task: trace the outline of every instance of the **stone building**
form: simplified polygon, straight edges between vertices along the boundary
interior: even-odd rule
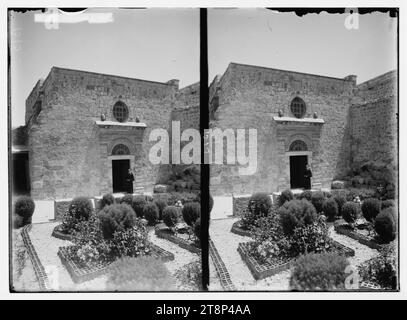
[[[78,195],[95,196],[110,192],[124,192],[124,177],[130,167],[135,171],[134,187],[136,191],[151,191],[162,175],[166,174],[161,166],[151,164],[148,158],[149,149],[155,142],[149,142],[149,132],[155,128],[169,129],[172,116],[180,113],[179,109],[186,110],[191,106],[199,116],[195,97],[200,92],[189,87],[180,90],[178,86],[179,80],[171,80],[165,83],[101,74],[90,72],[53,67],[45,80],[38,81],[26,101],[26,125],[27,141],[25,150],[29,166],[31,195],[35,199],[51,199],[70,198]]]
[[[382,186],[395,196],[398,164],[397,149],[398,127],[397,72],[393,71],[357,85],[355,75],[338,78],[240,64],[230,63],[224,75],[215,77],[209,88],[210,106],[210,127],[224,129],[257,129],[257,171],[252,175],[239,175],[239,165],[212,165],[210,186],[212,195],[233,194],[249,194],[259,191],[271,193],[289,188],[303,188],[305,184],[303,173],[307,163],[313,171],[312,189],[329,188],[333,180],[340,179],[357,185]],[[124,191],[124,174],[130,166],[135,172],[135,190],[141,192],[152,191],[155,184],[160,184],[179,179],[184,168],[178,165],[152,165],[147,155],[154,142],[149,142],[149,134],[153,128],[165,128],[171,133],[171,121],[181,121],[181,130],[188,128],[199,129],[199,82],[179,90],[177,79],[163,83],[53,67],[45,80],[38,81],[26,101],[26,126],[13,135],[13,155],[15,166],[22,172],[29,172],[29,176],[15,175],[35,199],[54,199],[69,198],[79,195],[95,196],[110,192]],[[199,176],[194,168],[195,176],[190,182],[196,190]],[[182,186],[186,181],[172,181]],[[22,168],[27,163],[29,168]]]
[[[304,188],[305,182],[303,174],[307,163],[313,171],[312,188],[329,188],[334,179],[342,179],[354,175],[359,175],[360,168],[369,163],[375,167],[376,173],[386,171],[388,177],[371,177],[360,182],[372,185],[382,183],[394,185],[397,166],[397,73],[393,71],[361,84],[356,85],[356,76],[350,75],[343,78],[336,78],[234,63],[230,63],[224,75],[215,77],[210,86],[210,127],[257,129],[257,172],[253,175],[243,176],[239,174],[238,165],[211,165],[211,194],[248,194],[258,191],[271,193],[289,188]]]

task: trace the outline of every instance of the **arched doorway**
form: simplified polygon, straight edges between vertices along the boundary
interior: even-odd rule
[[[304,141],[300,140],[295,140],[290,144],[289,149],[289,154],[290,176],[290,185],[291,189],[302,188],[306,188],[307,185],[309,185],[309,182],[305,176],[306,167],[309,162],[309,154],[307,145]]]
[[[112,168],[112,175],[113,193],[126,192],[132,192],[132,190],[129,191],[129,187],[126,182],[126,178],[129,170],[131,166],[130,160],[131,160],[128,156],[130,155],[130,151],[128,147],[124,144],[119,143],[113,147],[112,152]]]

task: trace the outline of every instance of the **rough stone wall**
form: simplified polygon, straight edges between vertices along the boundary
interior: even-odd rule
[[[181,89],[178,95],[177,94],[176,107],[172,110],[170,121],[180,121],[180,130],[181,134],[186,129],[194,129],[199,131],[200,123],[199,89],[199,82],[192,85]],[[171,183],[177,176],[187,178],[181,173],[190,165],[176,164],[171,164],[169,165],[162,165],[160,169],[160,183],[165,184]],[[181,150],[188,142],[181,141]],[[193,166],[199,171],[201,167],[198,165]],[[173,138],[171,127],[170,128],[170,138]],[[172,153],[170,148],[170,158]],[[199,184],[201,182],[195,181]]]
[[[363,175],[365,179],[362,184],[375,185],[382,183],[395,183],[398,163],[397,162],[398,116],[397,93],[397,76],[396,71],[392,71],[357,86],[357,91],[355,96],[354,103],[350,109],[349,142],[349,167],[354,171],[349,174]],[[365,174],[360,171],[370,171],[370,174]]]
[[[150,131],[155,128],[168,128],[171,112],[174,105],[175,94],[178,89],[177,85],[147,81],[53,67],[42,87],[43,94],[41,113],[28,124],[30,157],[30,167],[32,186],[32,196],[36,199],[49,199],[73,197],[79,195],[92,196],[112,191],[111,166],[107,157],[114,142],[101,139],[99,129],[95,122],[105,113],[108,121],[116,121],[112,113],[113,105],[119,100],[124,102],[129,110],[129,121],[135,121],[137,117],[148,126],[141,136],[127,136],[126,132],[113,134],[111,138],[126,141],[133,146],[132,150],[135,160],[133,164],[136,174],[135,179],[143,184],[148,192],[155,183],[158,177],[159,165],[152,165],[148,159],[148,153],[153,143],[148,141]]]
[[[340,79],[231,63],[226,71],[217,84],[212,84],[212,92],[217,92],[218,105],[214,113],[211,105],[212,118],[210,127],[227,128],[252,128],[257,129],[258,160],[257,171],[253,176],[240,176],[236,166],[230,165],[211,165],[211,190],[214,195],[223,194],[248,194],[259,191],[272,193],[289,187],[289,164],[287,154],[290,142],[298,138],[306,141],[309,149],[312,153],[312,166],[314,182],[323,187],[328,187],[335,176],[346,168],[346,162],[340,156],[344,148],[348,112],[355,85],[355,78]],[[297,96],[302,98],[307,106],[306,118],[312,118],[314,113],[325,121],[320,130],[312,125],[294,126],[288,130],[273,120],[273,116],[277,116],[279,110],[283,110],[284,116],[295,117],[291,114],[290,107],[291,100]]]

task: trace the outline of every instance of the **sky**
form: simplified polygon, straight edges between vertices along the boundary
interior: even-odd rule
[[[180,88],[199,81],[199,9],[108,9],[88,9],[87,13],[112,12],[114,22],[99,24],[91,24],[87,22],[59,24],[58,29],[47,29],[43,23],[34,22],[34,12],[12,14],[10,23],[12,127],[24,124],[25,101],[38,79],[46,77],[52,66],[56,66],[163,82],[173,79],[180,79]],[[359,15],[359,28],[350,30],[344,27],[347,14],[310,14],[300,17],[292,13],[281,13],[264,9],[208,9],[208,39],[209,83],[218,74],[223,74],[230,62],[241,63],[341,78],[351,74],[356,75],[359,83],[397,68],[397,20],[383,13]]]
[[[88,10],[87,13],[92,12],[98,13],[109,12],[113,13],[113,22],[96,24],[91,24],[87,22],[73,23],[60,23],[57,29],[47,29],[44,23],[34,22],[34,14],[40,12],[13,13],[10,22],[10,64],[11,68],[12,128],[24,124],[25,100],[38,80],[47,76],[53,66],[90,71],[162,82],[172,79],[180,79],[180,88],[199,81],[199,9],[147,9],[143,10],[119,9],[114,10],[98,9]]]
[[[241,9],[210,9],[208,13],[208,39],[209,79],[211,80],[218,74],[223,74],[230,62],[240,63],[342,78],[348,75],[357,75],[357,83],[362,82],[397,68],[397,18],[390,18],[388,14],[377,13],[365,15],[359,15],[359,28],[350,30],[345,27],[345,18],[349,14],[310,14],[300,17],[293,13],[281,13],[264,9]]]

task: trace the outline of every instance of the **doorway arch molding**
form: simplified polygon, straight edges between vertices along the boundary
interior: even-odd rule
[[[304,142],[307,146],[307,151],[312,151],[313,149],[313,145],[312,140],[308,135],[304,134],[297,133],[288,137],[285,141],[285,151],[288,152],[293,152],[291,151],[290,151],[290,147],[293,142],[299,140]]]
[[[125,145],[129,150],[130,154],[134,156],[136,151],[135,146],[130,139],[129,139],[125,137],[118,137],[120,138],[113,139],[108,145],[108,151],[107,149],[108,155],[112,155],[112,152],[115,146],[121,144]]]

